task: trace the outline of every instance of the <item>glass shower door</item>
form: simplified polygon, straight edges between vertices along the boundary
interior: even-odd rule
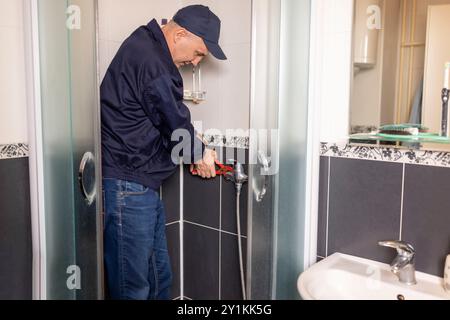
[[[308,127],[309,57],[310,41],[309,43],[311,4],[311,0],[259,0],[253,2],[252,75],[251,129],[250,144],[250,168],[248,265],[247,270],[248,296],[252,299],[298,299],[297,278],[304,269],[306,262],[305,238],[306,232],[306,197],[308,185],[307,181]]]
[[[96,299],[102,297],[101,198],[99,194],[100,161],[99,114],[96,48],[96,1],[88,0],[39,0],[34,2],[34,7],[38,28],[41,107],[39,116],[42,122],[42,154],[36,157],[42,157],[42,182],[43,192],[41,208],[44,212],[44,220],[42,248],[41,277],[39,299]]]

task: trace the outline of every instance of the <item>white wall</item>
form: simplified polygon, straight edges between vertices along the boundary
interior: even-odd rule
[[[250,80],[251,44],[251,0],[205,0],[201,1],[181,0],[99,0],[100,46],[100,64],[102,79],[111,61],[122,43],[137,27],[148,23],[151,19],[156,18],[160,23],[162,18],[170,19],[179,8],[192,4],[203,4],[209,6],[213,12],[217,14],[222,21],[221,45],[227,56],[228,61],[219,61],[210,56],[202,63],[203,87],[207,92],[207,100],[198,105],[187,103],[191,110],[193,121],[203,121],[203,131],[213,128],[218,129],[224,134],[226,129],[238,129],[249,130]],[[182,71],[186,89],[192,88],[192,67]]]
[[[0,54],[0,144],[21,143],[28,143],[27,130],[26,96],[25,79],[25,65],[23,27],[23,11],[22,0],[0,0],[0,41],[1,45]]]
[[[315,101],[315,107],[320,108],[320,138],[321,142],[340,142],[348,140],[349,130],[349,115],[350,91],[352,72],[351,56],[352,40],[353,0],[319,0],[317,22],[315,27],[317,30],[314,40],[317,54],[314,61],[322,66],[313,69],[316,74],[316,86],[315,90],[319,96]]]

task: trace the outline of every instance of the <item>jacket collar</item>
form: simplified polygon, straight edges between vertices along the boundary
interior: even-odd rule
[[[147,24],[147,28],[150,30],[154,37],[156,41],[160,44],[167,56],[176,68],[175,63],[174,65],[173,60],[166,40],[161,28],[155,18]]]

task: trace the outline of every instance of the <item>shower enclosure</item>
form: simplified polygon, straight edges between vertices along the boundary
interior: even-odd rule
[[[30,148],[30,169],[33,245],[33,299],[102,299],[102,249],[101,204],[100,167],[99,108],[96,46],[96,12],[97,0],[24,0],[27,65],[28,101]]]
[[[314,238],[311,234],[312,226],[310,207],[311,183],[310,166],[315,160],[313,154],[314,142],[311,138],[311,115],[308,111],[310,44],[311,0],[259,0],[253,1],[251,118],[250,157],[249,228],[247,280],[248,285],[247,294],[250,299],[295,299],[299,297],[296,284],[299,274],[314,261],[309,257],[315,257]]]
[[[97,0],[24,0],[26,18],[29,122],[33,244],[33,290],[35,299],[103,299],[102,216],[100,154],[99,79],[97,67]],[[252,299],[298,299],[296,284],[297,276],[314,261],[315,254],[314,225],[311,200],[311,166],[315,159],[312,150],[315,142],[311,137],[311,115],[309,111],[309,85],[311,0],[254,0],[252,4],[252,60],[250,154],[247,260],[247,298]]]

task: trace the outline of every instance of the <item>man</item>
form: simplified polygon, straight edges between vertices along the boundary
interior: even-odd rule
[[[123,44],[109,67],[101,86],[103,180],[105,211],[104,256],[110,298],[115,299],[131,299],[146,300],[170,298],[171,272],[165,233],[165,214],[158,192],[162,182],[175,172],[177,164],[172,161],[171,152],[174,146],[172,135],[177,129],[184,129],[192,139],[183,142],[191,155],[183,154],[183,158],[192,159],[196,173],[204,178],[215,177],[215,151],[207,149],[195,134],[188,108],[183,103],[183,81],[177,68],[190,64],[196,66],[209,52],[218,59],[225,60],[226,56],[218,45],[220,30],[220,19],[205,6],[195,5],[181,9],[168,24],[161,28],[155,20],[137,29]]]

